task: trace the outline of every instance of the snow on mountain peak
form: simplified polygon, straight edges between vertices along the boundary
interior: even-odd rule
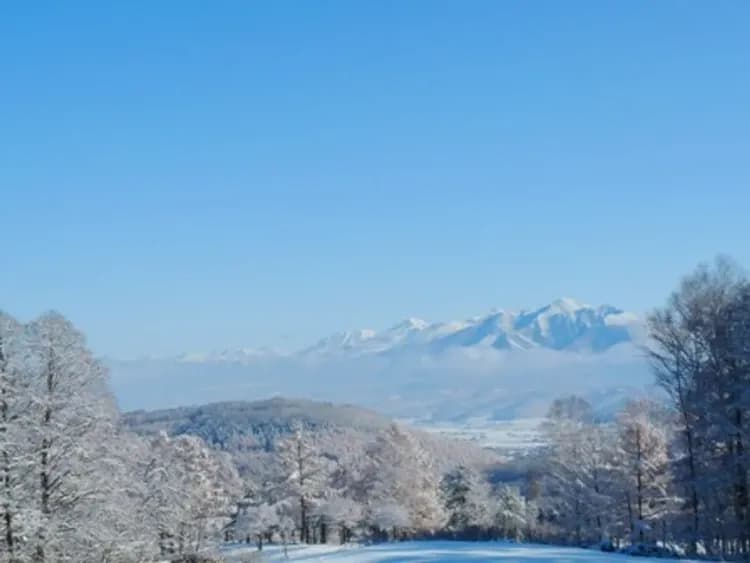
[[[590,308],[590,306],[585,304],[580,303],[574,299],[567,297],[562,297],[557,299],[550,304],[550,308],[565,314],[573,314],[582,309]]]
[[[336,333],[328,337],[321,340],[318,344],[335,345],[340,345],[349,346],[358,344],[374,338],[377,333],[371,329],[359,329],[350,331]]]
[[[642,342],[648,337],[645,325],[634,315],[611,306],[592,307],[571,299],[561,299],[540,308],[521,311],[497,310],[456,322],[428,322],[412,317],[382,330],[363,329],[336,333],[301,351],[286,354],[260,349],[237,349],[149,361],[117,362],[112,365],[121,400],[142,408],[144,398],[166,395],[152,392],[156,388],[173,389],[176,384],[186,389],[183,401],[225,400],[246,392],[254,397],[287,394],[336,397],[342,400],[380,406],[403,415],[417,409],[430,416],[455,418],[483,412],[495,418],[533,412],[562,393],[577,392],[612,397],[614,387],[638,387],[652,377],[634,343]]]
[[[390,330],[392,331],[401,330],[417,330],[417,331],[426,329],[429,325],[429,323],[421,319],[414,317],[410,317],[405,319],[392,327]]]
[[[414,317],[409,317],[385,330],[361,329],[335,333],[302,350],[299,355],[309,357],[359,356],[376,354],[411,353],[424,354],[437,353],[451,349],[479,348],[501,350],[527,350],[537,348],[557,350],[600,352],[620,343],[640,338],[643,332],[639,317],[608,305],[593,307],[568,297],[563,297],[535,310],[516,312],[494,309],[487,314],[473,317],[467,320],[433,323]],[[266,349],[239,349],[203,354],[189,354],[181,357],[180,361],[186,363],[221,362],[246,363],[274,355],[279,356],[279,352]]]
[[[360,346],[343,346],[338,351],[359,354],[375,353],[408,352],[426,353],[442,351],[453,348],[481,347],[501,350],[541,348],[596,352],[600,352],[620,343],[632,340],[635,334],[630,329],[639,322],[636,316],[610,306],[593,307],[568,297],[563,297],[539,309],[517,313],[495,308],[485,315],[473,317],[466,321],[431,324],[418,318],[409,318],[382,332],[375,332]],[[336,353],[335,347],[326,346],[326,353]]]

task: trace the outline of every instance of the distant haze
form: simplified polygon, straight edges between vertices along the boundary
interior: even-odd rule
[[[262,399],[278,395],[356,403],[393,415],[439,420],[463,420],[474,417],[506,419],[542,415],[551,401],[564,394],[581,393],[605,414],[613,411],[627,398],[646,393],[653,381],[639,345],[644,342],[643,322],[639,317],[611,306],[587,306],[566,297],[528,312],[494,312],[460,322],[428,323],[411,317],[382,332],[366,330],[337,333],[294,353],[263,349],[230,349],[209,353],[187,353],[174,357],[125,361],[110,360],[115,391],[123,408],[157,408],[234,399]]]

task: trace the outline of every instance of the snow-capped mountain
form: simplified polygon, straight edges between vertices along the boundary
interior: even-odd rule
[[[202,364],[223,363],[246,364],[291,357],[310,358],[349,357],[413,353],[426,354],[469,348],[503,350],[529,350],[538,348],[562,351],[601,352],[621,343],[641,340],[643,332],[643,326],[638,316],[608,305],[593,307],[568,298],[561,298],[545,306],[529,311],[510,312],[499,309],[461,321],[429,322],[418,318],[410,317],[385,330],[361,329],[335,333],[297,352],[289,352],[267,347],[226,349],[203,353],[186,353],[173,358],[161,358],[187,364]]]
[[[114,388],[123,408],[166,407],[225,400],[258,399],[281,396],[354,403],[398,416],[458,420],[480,417],[499,419],[541,415],[553,399],[576,392],[601,405],[623,402],[627,397],[638,396],[654,380],[638,346],[645,332],[637,316],[610,306],[589,306],[570,299],[560,299],[534,310],[513,312],[498,310],[462,321],[430,322],[411,317],[385,330],[358,330],[335,334],[297,352],[282,352],[271,349],[240,348],[169,358],[109,361]]]
[[[348,355],[383,354],[399,352],[439,352],[454,348],[481,347],[502,350],[543,348],[547,349],[601,352],[615,345],[637,339],[641,331],[638,317],[611,306],[592,307],[568,298],[562,298],[540,308],[530,311],[510,312],[495,310],[486,315],[462,321],[432,323],[416,318],[409,318],[386,330],[380,332],[368,329],[338,333],[323,339],[300,353],[307,356],[344,354]]]

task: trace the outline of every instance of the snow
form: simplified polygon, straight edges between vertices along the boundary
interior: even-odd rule
[[[665,560],[606,553],[600,551],[575,548],[501,542],[476,542],[424,541],[371,545],[373,546],[289,546],[289,559],[285,558],[279,546],[265,546],[262,556],[256,559],[249,557],[256,553],[254,547],[242,547],[228,551],[226,555],[227,561],[238,563],[244,561],[281,562],[313,561],[341,563],[396,563],[410,561],[418,562],[447,563],[499,561],[510,563],[544,563],[551,562],[584,563],[614,562],[629,563],[657,563]]]
[[[627,312],[623,312],[619,313],[615,313],[606,315],[605,320],[605,324],[608,326],[627,326],[635,324],[639,322],[639,318],[636,314]]]
[[[556,300],[551,304],[551,308],[556,310],[557,312],[571,315],[581,309],[590,308],[590,305],[580,303],[569,297],[563,297]]]
[[[424,422],[419,420],[411,419],[408,423],[428,432],[438,434],[452,438],[472,441],[483,447],[492,448],[502,453],[511,455],[521,452],[525,452],[544,445],[542,438],[541,425],[544,419],[538,417],[522,418],[511,420],[494,420],[482,417],[474,417],[459,423],[446,423]]]
[[[426,329],[430,325],[427,321],[414,317],[410,317],[392,327],[391,331],[398,330],[422,330]]]
[[[595,308],[564,296],[534,311],[507,312],[502,309],[492,309],[489,314],[473,317],[468,320],[432,323],[416,317],[409,317],[385,330],[361,329],[335,333],[300,351],[285,353],[268,348],[228,350],[207,354],[191,353],[178,357],[179,361],[190,363],[225,362],[246,362],[252,359],[287,355],[294,356],[329,356],[342,355],[351,357],[372,354],[415,352],[420,353],[456,347],[476,346],[526,350],[536,347],[567,349],[589,348],[587,335],[597,334],[611,345],[621,341],[622,337],[610,341],[607,337],[612,328],[626,328],[639,323],[638,316],[609,306]]]

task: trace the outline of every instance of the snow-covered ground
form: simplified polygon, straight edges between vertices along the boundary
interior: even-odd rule
[[[544,445],[540,427],[544,418],[524,418],[513,420],[495,420],[476,417],[457,423],[446,423],[424,422],[417,420],[408,420],[409,423],[423,430],[453,438],[469,440],[483,447],[492,448],[502,453],[511,455],[525,452]]]
[[[488,562],[497,561],[504,563],[548,563],[552,562],[581,563],[615,562],[628,563],[663,563],[665,559],[656,559],[604,553],[599,551],[573,548],[499,542],[471,542],[426,541],[364,546],[317,546],[301,547],[293,546],[289,548],[289,559],[285,558],[279,547],[269,545],[260,556],[253,548],[237,548],[227,552],[227,561],[257,563],[313,561],[341,563],[395,563],[408,562],[439,563]]]

